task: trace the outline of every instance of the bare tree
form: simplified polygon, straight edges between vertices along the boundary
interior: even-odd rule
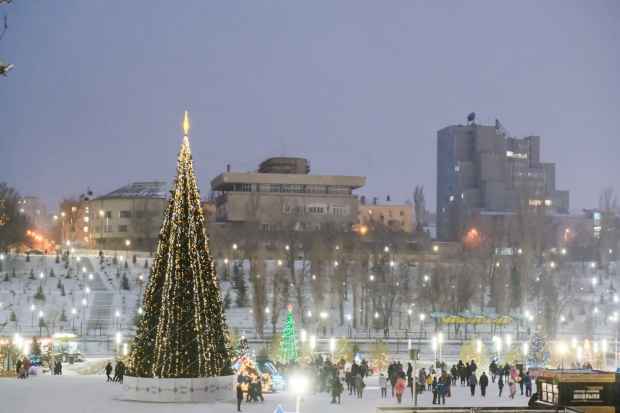
[[[425,202],[425,197],[423,192],[424,188],[423,186],[416,186],[413,194],[414,204],[415,228],[416,232],[423,232],[424,216],[425,211],[426,207]]]
[[[252,285],[252,300],[254,324],[258,335],[261,339],[264,338],[264,328],[266,321],[266,310],[268,301],[267,292],[266,253],[263,246],[254,252],[250,261],[250,269],[249,274]]]
[[[313,239],[311,248],[309,252],[310,258],[310,272],[311,276],[310,283],[310,289],[315,306],[315,311],[318,316],[326,309],[325,299],[326,289],[328,278],[327,269],[330,259],[330,255],[326,244],[323,237],[318,236]],[[326,323],[328,321],[322,317],[318,317],[318,327],[319,331],[323,330],[325,336]]]
[[[271,278],[272,304],[271,322],[272,324],[272,333],[276,335],[276,326],[281,310],[286,303],[282,294],[286,281],[286,273],[280,261],[279,261]]]
[[[613,252],[613,250],[616,246],[616,232],[614,228],[615,212],[617,209],[617,198],[614,196],[612,187],[607,187],[601,194],[599,201],[599,207],[601,214],[601,231],[599,241],[599,251],[601,264],[605,270],[606,277],[609,277],[609,266]]]
[[[142,200],[137,202],[133,219],[133,223],[134,233],[146,243],[146,247],[149,252],[150,256],[152,256],[159,232],[164,211],[159,209],[155,204],[156,201],[150,200]],[[165,204],[162,201],[161,206],[165,208]]]

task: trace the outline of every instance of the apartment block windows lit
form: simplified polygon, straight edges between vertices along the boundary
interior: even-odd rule
[[[454,196],[450,196],[449,200],[452,201],[454,201]]]
[[[131,218],[131,211],[120,211],[119,214],[119,218]]]
[[[458,172],[460,168],[459,169],[459,165],[456,165],[454,169],[454,170]]]

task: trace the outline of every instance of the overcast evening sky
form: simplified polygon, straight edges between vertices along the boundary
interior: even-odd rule
[[[596,208],[600,192],[608,185],[620,193],[620,1],[304,1],[48,1],[16,0],[0,6],[0,12],[7,13],[9,28],[0,43],[0,60],[16,65],[6,78],[0,78],[0,178],[26,195],[41,196],[51,213],[63,197],[83,193],[89,186],[98,196],[135,181],[165,180],[170,188],[181,143],[183,112],[190,111],[190,138],[198,184],[205,196],[211,180],[231,163],[233,171],[253,171],[266,157],[282,155],[309,158],[313,174],[366,175],[366,186],[356,192],[369,198],[390,196],[399,205],[412,196],[415,185],[424,185],[429,207],[434,211],[436,191],[436,132],[447,125],[463,124],[472,110],[483,125],[493,124],[495,117],[515,136],[541,135],[541,160],[557,163],[557,188],[569,190],[571,208]]]

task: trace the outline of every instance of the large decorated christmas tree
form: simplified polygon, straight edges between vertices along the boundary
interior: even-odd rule
[[[299,359],[293,318],[292,313],[293,307],[289,304],[287,308],[288,310],[287,317],[282,339],[280,344],[280,348],[278,356],[278,361],[282,363],[286,364],[292,361],[298,361]]]
[[[143,301],[143,311],[129,363],[128,375],[140,377],[167,378],[189,378],[223,376],[232,374],[231,363],[232,350],[229,344],[225,314],[223,310],[221,295],[210,253],[199,191],[196,184],[187,134],[189,126],[186,112],[184,125],[185,135],[177,163],[177,174],[173,184],[159,237],[159,242],[149,281]]]
[[[550,351],[548,347],[548,343],[546,335],[541,331],[537,331],[533,336],[529,348],[529,352],[527,356],[526,361],[527,365],[533,367],[543,367],[547,366],[549,359],[551,355]]]
[[[583,350],[582,359],[580,360],[581,364],[585,364],[588,363],[592,366],[594,366],[594,361],[592,353],[590,344],[588,339],[585,339]]]

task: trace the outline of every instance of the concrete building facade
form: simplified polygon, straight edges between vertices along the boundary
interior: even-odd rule
[[[359,223],[356,229],[361,232],[372,231],[378,225],[383,226],[390,231],[413,232],[413,210],[411,205],[383,205],[371,204],[373,205],[359,204]]]
[[[471,214],[484,211],[497,212],[512,212],[518,190],[527,186],[531,205],[546,205],[550,211],[569,208],[569,191],[558,191],[555,186],[555,164],[540,162],[540,136],[531,136],[521,139],[511,137],[506,129],[496,120],[496,126],[467,125],[449,126],[437,132],[437,236],[439,240],[446,241],[455,238],[455,229],[463,225]]]
[[[365,184],[365,176],[310,175],[308,163],[305,159],[280,157],[267,159],[255,173],[223,172],[211,181],[211,189],[219,193],[216,199],[216,226],[236,227],[247,224],[256,225],[263,231],[276,231],[289,228],[301,231],[326,231],[348,232],[358,221],[358,196],[352,192]]]
[[[157,240],[161,227],[166,206],[166,184],[162,182],[137,182],[91,200],[89,217],[91,225],[89,240],[89,247],[93,249],[123,251],[128,249],[155,252],[157,245]]]

